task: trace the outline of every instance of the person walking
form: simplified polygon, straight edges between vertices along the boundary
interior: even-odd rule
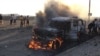
[[[20,27],[22,28],[24,24],[23,21],[23,16],[20,16]]]
[[[13,17],[12,19],[13,14],[11,14],[10,23],[11,26],[13,22]]]
[[[91,22],[88,26],[88,28],[89,32],[87,33],[91,34],[93,30],[94,22],[95,21]]]
[[[98,21],[99,20],[95,19],[94,20],[93,32],[96,34],[98,34],[97,27],[98,29]]]
[[[23,25],[25,28],[26,24],[26,16],[24,16],[23,19]]]
[[[26,19],[26,25],[29,26],[29,16],[27,16]]]
[[[14,25],[15,23],[16,25],[17,15],[12,15]]]
[[[0,15],[0,24],[3,24],[3,19],[1,18],[3,18],[1,14]]]
[[[100,18],[98,21],[98,34],[100,34]]]

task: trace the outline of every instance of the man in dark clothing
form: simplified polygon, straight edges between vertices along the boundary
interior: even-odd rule
[[[29,16],[27,16],[26,21],[26,25],[30,26],[29,25]]]
[[[92,33],[97,34],[98,33],[97,30],[97,20],[96,18],[93,22],[88,25],[89,33],[89,34]]]
[[[11,26],[13,21],[12,15],[13,16],[13,14],[12,14],[11,13],[10,24]]]
[[[12,25],[12,21],[14,20],[10,19],[10,25]]]
[[[94,23],[95,25],[93,27],[93,32],[96,34],[98,34],[97,27],[98,29],[98,20],[96,19],[94,19]]]
[[[2,15],[0,13],[0,24],[4,23],[2,21]]]
[[[94,25],[94,21],[92,22],[88,25],[89,32],[87,33],[91,33],[95,24]]]

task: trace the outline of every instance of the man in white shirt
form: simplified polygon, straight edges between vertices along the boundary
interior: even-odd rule
[[[12,15],[13,23],[16,24],[17,15]]]

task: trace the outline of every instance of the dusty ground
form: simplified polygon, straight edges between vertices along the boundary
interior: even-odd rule
[[[31,29],[30,31],[29,27],[27,31],[27,28],[23,30],[18,29],[14,30],[16,29],[8,30],[4,30],[0,31],[0,33],[2,32],[2,34],[1,33],[0,35],[0,56],[51,56],[51,54],[45,51],[40,50],[36,51],[34,50],[28,49],[26,45],[31,38]],[[47,53],[47,54],[46,55],[46,53]]]
[[[34,50],[28,49],[26,44],[28,43],[31,38],[32,33],[31,29],[32,31],[32,27],[20,28],[19,29],[19,25],[18,23],[15,27],[14,25],[12,26],[11,26],[8,24],[4,25],[3,24],[1,28],[0,26],[0,56],[54,56],[53,53],[53,52],[46,51],[40,50]],[[8,22],[9,24],[8,20],[6,23]]]
[[[85,42],[75,47],[65,51],[57,55],[58,56],[100,56],[100,36],[98,36]]]
[[[88,47],[89,45],[87,44],[87,42],[84,45],[82,44],[84,48],[81,47],[81,46],[80,46],[81,44],[80,45],[78,45],[78,47],[76,45],[78,44],[74,42],[72,43],[72,42],[66,42],[66,45],[63,46],[61,50],[56,50],[57,51],[31,50],[31,49],[27,48],[27,45],[26,45],[29,41],[31,39],[31,36],[32,36],[32,27],[19,28],[20,25],[19,24],[20,21],[17,22],[18,24],[14,25],[11,26],[11,25],[9,25],[9,21],[6,21],[4,22],[4,25],[0,25],[0,56],[55,56],[56,52],[58,52],[61,53],[61,54],[58,55],[58,56],[74,56],[74,54],[76,54],[76,56],[82,56],[82,55],[79,55],[79,53],[81,54],[81,53],[83,53],[83,52],[81,52],[80,51],[78,52],[78,50],[81,50],[81,51],[84,50],[85,53],[87,53],[87,52],[85,52],[85,50],[87,51],[89,49],[85,47]],[[71,51],[70,52],[67,51],[67,49],[69,50],[69,48],[75,47],[74,46],[76,46],[75,48],[77,49],[75,49],[73,48],[73,49],[70,49]],[[34,22],[32,20],[30,21],[30,26],[32,26]],[[58,51],[65,51],[62,53]],[[85,55],[86,56],[86,55],[88,56],[87,54],[85,54],[83,56]],[[81,47],[81,49],[79,49],[79,47]],[[99,48],[99,45],[97,49]],[[92,47],[90,47],[90,50]],[[95,41],[93,43],[95,43]],[[94,46],[94,44],[92,44]],[[95,47],[93,47],[94,49]],[[99,38],[96,38],[99,39]],[[62,49],[64,49],[62,50]],[[99,41],[100,42],[100,41]],[[90,45],[91,46],[91,45]],[[77,47],[77,48],[76,47]],[[78,49],[77,48],[78,48]],[[85,49],[84,48],[85,48]],[[73,49],[74,49],[74,50]],[[66,51],[65,50],[66,50]],[[94,51],[94,50],[93,50]],[[58,53],[57,53],[58,54]]]

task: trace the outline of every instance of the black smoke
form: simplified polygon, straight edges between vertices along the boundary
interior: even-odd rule
[[[69,6],[67,6],[59,2],[51,0],[52,1],[50,1],[46,4],[44,13],[47,19],[48,19],[59,16],[65,17],[70,16],[76,16],[72,13],[71,12]]]
[[[59,2],[52,0],[51,0],[46,3],[48,4],[45,4],[45,8],[44,12],[40,12],[40,10],[37,14],[37,18],[39,23],[41,24],[41,22],[49,21],[51,18],[61,16],[62,17],[75,16],[77,16],[75,14],[71,12],[69,6],[67,6]]]

